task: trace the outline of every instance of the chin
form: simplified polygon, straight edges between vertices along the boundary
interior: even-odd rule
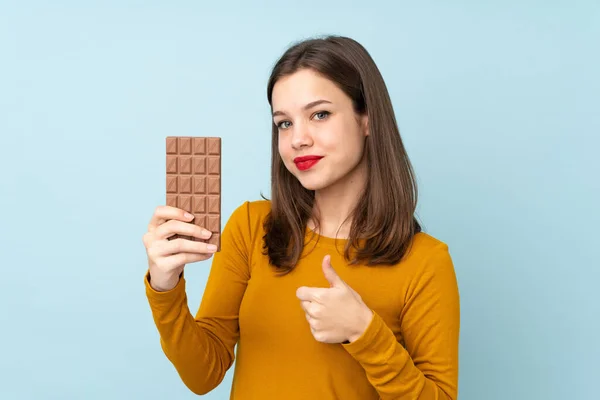
[[[313,178],[303,178],[305,179],[298,178],[298,180],[303,187],[308,190],[315,191],[317,191],[325,188],[329,185],[327,181],[320,179],[315,179],[315,177],[311,177]]]

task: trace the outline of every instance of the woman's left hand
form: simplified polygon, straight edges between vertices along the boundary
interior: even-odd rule
[[[323,288],[301,287],[297,290],[296,295],[301,301],[301,305],[306,315],[312,334],[317,341],[325,343],[334,343],[353,342],[363,334],[371,322],[373,313],[362,300],[361,296],[339,277],[331,265],[329,254],[323,258],[322,266],[324,274],[330,284],[331,288]]]

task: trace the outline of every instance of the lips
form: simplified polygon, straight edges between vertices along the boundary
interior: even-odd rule
[[[324,157],[320,156],[308,155],[310,156],[304,156],[295,158],[294,161],[298,169],[303,171],[309,169],[317,163],[317,162]]]

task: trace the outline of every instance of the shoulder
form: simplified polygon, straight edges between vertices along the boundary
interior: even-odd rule
[[[252,201],[248,201],[244,204],[247,204],[248,210],[251,215],[258,218],[263,219],[267,216],[271,209],[271,201],[267,200],[256,200]]]
[[[247,200],[242,203],[237,205],[232,212],[231,217],[245,217],[249,216],[258,217],[265,217],[269,212],[271,208],[271,202],[267,200]]]
[[[252,201],[248,200],[238,205],[233,211],[228,221],[228,225],[237,225],[246,228],[252,232],[262,228],[264,221],[271,209],[271,202],[267,200],[254,200]]]
[[[434,274],[441,271],[449,272],[453,275],[453,262],[450,254],[450,250],[448,244],[438,238],[423,232],[419,232],[414,236],[409,249],[405,257],[405,263],[411,266],[417,275],[428,274]]]
[[[247,200],[237,206],[234,210],[232,214],[232,218],[241,218],[254,220],[255,219],[263,219],[267,216],[271,209],[271,202],[267,200]]]
[[[448,251],[448,245],[441,240],[431,235],[424,232],[420,232],[413,236],[410,250],[413,255],[419,257],[425,257],[433,252]]]
[[[224,242],[223,247],[228,247],[237,250],[239,254],[245,257],[249,255],[251,250],[258,240],[263,237],[264,226],[264,219],[268,214],[270,207],[270,201],[246,201],[235,206],[222,230],[222,239]]]

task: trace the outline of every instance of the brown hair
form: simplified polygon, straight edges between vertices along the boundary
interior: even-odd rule
[[[272,110],[272,90],[277,81],[302,69],[310,69],[329,79],[350,97],[357,115],[368,114],[369,134],[365,140],[368,174],[366,189],[349,217],[353,217],[348,241],[344,253],[346,260],[352,265],[359,263],[370,265],[386,264],[391,265],[398,263],[408,250],[413,236],[422,230],[414,216],[417,200],[417,188],[413,170],[399,133],[390,97],[380,71],[365,48],[353,39],[339,36],[329,36],[322,38],[313,38],[296,43],[288,49],[275,64],[268,82],[267,97]],[[314,199],[314,191],[306,190],[286,168],[278,151],[278,128],[273,122],[272,129],[271,195],[271,210],[264,223],[263,250],[277,270],[284,274],[292,270],[302,254],[308,219],[312,214]],[[354,257],[350,258],[350,248],[354,249]],[[360,246],[361,239],[365,245]]]

